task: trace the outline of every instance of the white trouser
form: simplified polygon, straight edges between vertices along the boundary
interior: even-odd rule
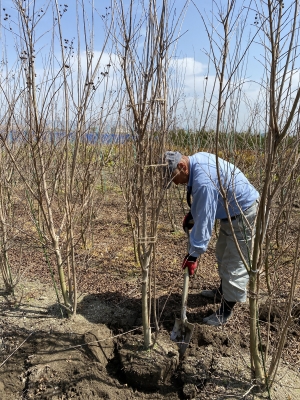
[[[222,281],[222,288],[224,299],[228,301],[237,302],[245,302],[247,297],[247,285],[249,278],[248,273],[241,258],[234,241],[229,221],[221,220],[219,235],[216,246],[216,255],[218,264],[219,274]],[[251,263],[252,251],[252,245],[255,233],[253,228],[257,212],[258,202],[257,201],[240,215],[230,222],[232,222],[234,232],[241,251],[248,265]]]

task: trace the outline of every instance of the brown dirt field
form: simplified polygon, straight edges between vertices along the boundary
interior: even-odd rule
[[[0,400],[35,399],[61,400],[66,399],[136,399],[251,399],[268,398],[267,393],[259,390],[252,382],[249,355],[249,313],[247,305],[237,305],[232,319],[224,326],[219,328],[203,325],[202,318],[215,310],[216,305],[199,294],[202,289],[215,287],[218,283],[218,278],[214,253],[215,237],[211,241],[207,253],[202,257],[196,276],[191,280],[188,303],[188,320],[196,326],[189,346],[183,359],[178,362],[177,345],[168,339],[176,317],[180,316],[182,277],[180,266],[186,250],[186,237],[180,230],[173,233],[168,222],[162,222],[159,228],[159,238],[156,262],[157,279],[156,304],[160,330],[157,336],[157,346],[143,356],[136,349],[142,341],[141,298],[141,272],[134,262],[130,228],[126,221],[126,213],[121,198],[112,200],[107,193],[99,210],[93,233],[94,241],[90,251],[77,250],[79,300],[77,316],[69,319],[62,318],[48,269],[41,253],[29,247],[21,254],[13,254],[12,269],[20,268],[21,278],[14,297],[6,294],[0,281],[0,396]],[[300,354],[299,343],[300,329],[298,317],[289,331],[287,343],[276,382],[271,393],[271,399],[286,400],[300,399]],[[164,211],[161,220],[168,221]],[[280,318],[280,312],[273,319]]]

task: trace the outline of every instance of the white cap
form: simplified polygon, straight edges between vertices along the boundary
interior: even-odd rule
[[[176,151],[166,151],[164,157],[166,163],[165,180],[166,185],[165,185],[167,189],[171,186],[172,180],[172,175],[174,171],[177,167],[179,162],[181,161],[182,155],[180,152]]]

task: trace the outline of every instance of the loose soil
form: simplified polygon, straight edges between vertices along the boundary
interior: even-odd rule
[[[217,304],[200,296],[200,290],[214,287],[219,283],[214,255],[215,238],[212,238],[208,251],[202,258],[196,276],[191,280],[188,301],[188,321],[196,325],[183,359],[179,358],[177,345],[169,339],[176,317],[180,316],[182,277],[180,265],[186,250],[186,237],[181,231],[172,231],[166,214],[162,214],[162,222],[159,228],[159,241],[156,262],[156,309],[159,331],[153,327],[155,345],[148,351],[143,350],[141,307],[141,283],[140,270],[134,262],[130,228],[126,221],[126,213],[121,201],[112,201],[108,194],[104,199],[94,230],[94,241],[88,253],[83,249],[77,252],[79,300],[77,316],[65,319],[64,311],[59,305],[50,277],[48,267],[41,253],[36,252],[29,246],[20,254],[15,254],[11,261],[13,272],[19,271],[21,279],[16,288],[14,296],[6,294],[1,281],[0,314],[0,400],[35,399],[61,400],[66,399],[189,399],[253,399],[268,398],[268,393],[255,385],[251,375],[249,355],[249,313],[247,304],[237,304],[233,318],[223,327],[211,327],[203,324],[202,319],[217,308]],[[270,399],[286,399],[295,400],[300,398],[300,354],[299,343],[300,329],[298,316],[291,327],[276,382],[271,390]],[[274,325],[280,316],[280,310],[273,317]]]

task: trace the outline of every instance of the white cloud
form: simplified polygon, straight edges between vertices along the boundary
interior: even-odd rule
[[[207,66],[191,57],[185,57],[187,58],[178,59],[177,61],[178,65],[181,65],[185,70],[185,72],[186,76],[194,76],[203,75],[207,69]]]

